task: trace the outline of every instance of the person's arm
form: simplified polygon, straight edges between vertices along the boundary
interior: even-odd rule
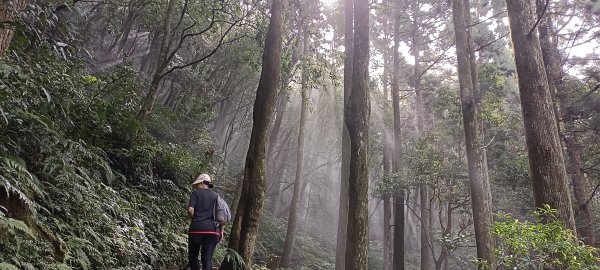
[[[226,226],[222,225],[219,227],[220,231],[220,240],[218,241],[222,242],[224,239],[224,227]]]
[[[190,197],[187,210],[188,214],[188,216],[191,218],[189,219],[193,219],[196,203],[197,198],[196,197],[193,191],[192,193],[190,196]]]
[[[188,217],[189,215],[190,219],[193,219],[194,213],[194,208],[192,207],[188,207]]]

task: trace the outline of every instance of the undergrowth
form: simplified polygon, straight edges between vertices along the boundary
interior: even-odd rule
[[[207,168],[209,161],[201,156],[200,151],[211,146],[203,124],[193,123],[197,128],[187,131],[196,135],[179,142],[173,142],[147,132],[148,128],[137,121],[135,115],[140,98],[138,94],[144,86],[139,84],[134,70],[125,64],[106,74],[86,74],[79,64],[65,61],[43,52],[23,59],[15,54],[0,62],[0,206],[0,269],[171,269],[185,267],[187,219],[183,207],[187,202],[190,178]],[[168,121],[169,116],[159,110],[148,123],[154,129],[160,129],[164,135],[189,127],[179,127]],[[198,114],[197,121],[205,121],[207,110],[199,104],[200,112],[187,110],[186,114]],[[195,152],[184,144],[193,143]]]
[[[280,269],[275,267],[279,261],[285,240],[287,226],[285,220],[280,218],[274,217],[271,212],[265,211],[261,220],[260,229],[255,250],[255,260],[258,264],[269,266],[269,269]],[[292,269],[303,270],[327,270],[335,268],[335,246],[327,246],[317,239],[304,232],[298,231],[295,241],[291,264]]]

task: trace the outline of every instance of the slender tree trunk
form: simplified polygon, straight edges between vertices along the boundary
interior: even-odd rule
[[[169,39],[171,35],[171,18],[173,14],[176,1],[174,0],[169,0],[166,11],[166,15],[163,27],[163,35],[159,54],[159,58],[158,63],[154,72],[148,92],[145,97],[140,110],[138,113],[137,117],[139,121],[143,122],[147,115],[151,112],[158,94],[160,83],[162,79],[162,74],[167,65],[167,56],[169,51],[170,43]]]
[[[280,193],[284,170],[287,165],[289,157],[290,148],[292,133],[294,133],[290,130],[282,137],[279,149],[276,153],[271,153],[274,155],[273,162],[274,172],[272,176],[267,175],[268,178],[269,176],[272,180],[269,182],[267,191],[272,198],[271,203],[268,207],[272,210],[273,214],[277,214],[278,205]]]
[[[473,41],[473,37],[472,32],[473,27],[466,27],[466,26],[471,25],[470,0],[464,0],[464,20],[465,24],[466,32],[466,37],[468,52],[469,54],[470,70],[473,88],[472,88],[475,104],[478,110],[480,108],[479,104],[481,99],[477,60],[475,52],[476,47]],[[480,133],[483,137],[483,124],[479,124]],[[477,116],[477,121],[481,122],[480,116]],[[487,159],[486,162],[486,171],[487,173]],[[485,153],[483,157],[486,157]]]
[[[452,194],[449,194],[448,201],[446,205],[446,227],[441,226],[442,231],[442,237],[449,237],[452,231]],[[449,250],[447,245],[443,244],[441,246],[441,250],[439,258],[435,262],[435,269],[438,270],[446,269],[448,266],[448,258],[450,254]],[[443,211],[440,209],[438,217],[440,221],[440,226],[443,222]],[[452,185],[451,181],[447,181],[446,185],[448,186]]]
[[[285,113],[288,103],[289,94],[287,88],[289,83],[289,79],[284,79],[279,91],[277,107],[275,114],[275,119],[270,136],[269,141],[268,149],[269,157],[271,157],[276,145],[279,138],[279,134],[281,130],[281,127]],[[273,174],[273,166],[267,164],[270,169],[267,174],[270,178]],[[269,164],[273,159],[274,158],[269,158]],[[292,73],[288,76],[291,77]]]
[[[108,51],[117,55],[121,53],[126,44],[133,27],[135,21],[137,17],[140,13],[137,7],[134,7],[135,4],[134,1],[129,1],[128,8],[128,13],[123,24],[122,32],[119,36],[115,38]],[[114,49],[117,48],[117,50]]]
[[[27,0],[19,0],[9,1],[3,0],[0,4],[0,59],[3,58],[10,45],[12,38],[14,34],[14,28],[15,18],[19,12],[23,10],[27,4]]]
[[[534,199],[536,207],[542,207],[546,204],[553,208],[558,210],[557,217],[566,228],[575,231],[575,226],[567,180],[563,155],[548,83],[538,36],[533,28],[536,21],[535,10],[532,2],[525,0],[506,0],[519,83],[520,97],[525,129],[526,140],[533,186]]]
[[[149,51],[142,60],[140,64],[140,70],[148,77],[152,76],[156,68],[158,60],[156,56],[160,54],[160,52],[162,37],[161,35],[162,31],[159,26],[149,34],[150,43],[147,49]]]
[[[340,191],[336,252],[336,261],[335,270],[345,270],[346,242],[348,219],[348,199],[350,160],[350,139],[347,126],[345,112],[342,130],[342,151]],[[344,56],[344,113],[347,109],[348,105],[348,99],[352,90],[353,61],[354,33],[353,20],[354,16],[353,12],[354,6],[353,0],[343,0],[344,8],[344,45],[345,49]]]
[[[567,109],[569,104],[566,95],[559,92],[562,82],[562,67],[560,54],[555,44],[553,44],[550,37],[551,27],[551,19],[548,14],[544,14],[545,1],[536,0],[536,6],[537,16],[541,18],[538,26],[538,30],[540,35],[540,43],[551,93],[553,93],[554,108],[558,119],[558,113],[562,111],[562,120],[564,123],[564,130],[561,131],[560,124],[558,125],[559,131],[563,140],[568,158],[567,165],[567,171],[571,177],[576,204],[578,208],[575,212],[580,221],[580,226],[577,226],[577,231],[579,236],[585,244],[592,246],[596,246],[596,237],[595,233],[596,227],[592,206],[587,200],[590,195],[588,183],[583,172],[583,163],[581,155],[581,147],[578,142],[577,138],[577,134],[570,131],[571,114],[570,116]]]
[[[453,22],[455,31],[458,71],[460,86],[460,94],[466,145],[472,207],[478,260],[486,261],[479,266],[489,265],[491,270],[496,268],[494,255],[495,241],[492,231],[493,220],[492,215],[492,205],[491,194],[488,176],[486,154],[481,131],[477,102],[474,92],[474,72],[476,72],[475,62],[470,55],[466,26],[468,14],[464,4],[466,0],[453,0]]]
[[[232,203],[231,213],[235,214],[237,212],[237,208],[239,204],[239,201],[242,195],[242,191],[243,185],[242,186],[243,180],[243,178],[241,178],[236,181],[236,186],[234,199]]]
[[[391,221],[393,208],[390,196],[386,194],[383,197],[383,232],[383,242],[384,270],[393,270],[393,253],[392,244],[393,242],[392,225]],[[386,117],[384,120],[383,134],[384,132],[383,162],[384,174],[389,177],[392,174],[393,160],[393,145],[391,141],[389,129],[391,122],[390,124]],[[390,75],[388,56],[389,58],[389,51],[386,51],[384,57],[384,69],[382,78],[382,82],[384,91],[384,102],[388,102],[389,75]]]
[[[368,168],[368,154],[370,106],[369,99],[369,0],[354,0],[354,40],[352,86],[352,91],[348,99],[348,105],[345,110],[346,123],[350,140],[350,161],[348,197],[348,215],[347,244],[345,260],[345,270],[363,270],[368,268],[368,214],[368,181],[369,177]]]
[[[274,190],[279,188],[281,183],[280,171],[278,171],[283,169],[283,166],[277,166],[285,163],[280,159],[281,151],[285,146],[282,142],[280,144],[279,150],[276,155],[274,152],[278,141],[281,141],[280,135],[282,122],[287,108],[288,98],[288,91],[281,87],[279,94],[277,108],[275,114],[275,119],[270,136],[267,151],[267,161],[266,165],[267,169],[266,175],[269,180],[267,184],[267,193],[276,192],[278,197],[279,192]],[[275,213],[275,208],[274,210],[275,202],[270,199],[266,209]]]
[[[271,193],[272,192],[276,194],[275,198],[279,198],[279,192],[281,181],[281,177],[275,177],[282,174],[277,170],[282,170],[284,166],[277,166],[277,164],[285,164],[285,161],[279,159],[279,153],[276,158],[273,154],[276,145],[279,140],[282,123],[287,108],[289,95],[287,88],[293,76],[293,70],[294,70],[299,58],[298,54],[295,49],[292,55],[292,59],[287,68],[288,72],[282,75],[281,83],[278,97],[277,108],[275,114],[275,119],[269,139],[269,144],[267,150],[267,177],[270,181],[267,185],[268,187],[267,192]],[[276,214],[275,207],[277,205],[276,201],[270,200],[270,202],[267,206],[267,210],[271,211],[274,214]],[[285,146],[282,144],[281,149]]]
[[[282,122],[287,106],[288,102],[289,94],[287,89],[294,75],[294,70],[297,63],[299,59],[298,53],[294,50],[291,61],[288,64],[287,69],[286,67],[287,72],[282,75],[281,84],[278,97],[277,108],[275,114],[275,120],[273,126],[272,131],[270,135],[268,149],[268,153],[272,153],[277,142],[278,137],[281,127]],[[272,174],[266,174],[269,176]]]
[[[393,135],[393,173],[397,174],[401,172],[402,160],[402,143],[399,94],[400,57],[399,52],[400,39],[401,35],[400,30],[401,25],[400,18],[402,10],[402,0],[396,0],[394,11],[394,34],[392,84],[393,120],[393,126],[394,130]],[[394,235],[393,270],[404,270],[405,253],[404,242],[405,234],[404,191],[400,189],[394,197]]]
[[[404,202],[405,214],[405,249],[409,250],[409,251],[414,253],[419,252],[419,240],[417,228],[419,224],[418,215],[417,217],[416,211],[408,211],[409,205],[413,209],[417,209],[418,205],[415,199],[410,200],[411,193],[416,199],[416,194],[418,194],[417,189],[413,188],[409,190],[405,190],[405,198]]]
[[[298,205],[303,187],[304,150],[305,130],[307,113],[309,89],[308,88],[308,63],[303,59],[303,67],[301,83],[301,112],[298,134],[296,163],[296,170],[294,183],[293,194],[291,202],[286,235],[280,266],[286,268],[290,266],[298,217]],[[308,34],[304,32],[303,53],[303,57],[307,57],[309,43],[308,38]]]
[[[421,241],[421,270],[433,270],[433,237],[429,196],[429,188],[422,183],[419,188],[420,201]],[[419,0],[412,2],[413,24],[412,50],[414,57],[414,76],[415,102],[415,106],[417,121],[417,137],[420,137],[424,128],[424,116],[422,92],[420,78],[420,66],[419,68],[420,58],[419,18],[420,9]]]
[[[253,124],[249,146],[246,158],[242,193],[232,226],[229,247],[239,253],[244,259],[246,269],[252,269],[254,249],[263,208],[266,183],[264,174],[267,142],[270,132],[269,128],[277,98],[277,88],[279,81],[281,58],[282,37],[283,1],[279,0],[272,0],[271,16],[262,59],[262,69],[255,101],[253,115]],[[225,270],[233,270],[232,262],[224,261],[221,268]]]
[[[578,143],[576,133],[567,131],[562,135],[570,161],[569,172],[572,178],[573,186],[580,224],[577,228],[577,232],[582,241],[589,246],[596,247],[596,226],[592,202],[588,200],[591,195],[589,189],[588,182],[583,173],[583,163],[581,155],[581,145]]]
[[[392,217],[392,210],[393,210],[391,197],[387,195],[383,197],[384,209],[384,220],[383,224],[384,228],[384,250],[383,248],[384,256],[384,270],[391,270],[393,265],[393,252],[392,245],[393,241],[391,221]]]

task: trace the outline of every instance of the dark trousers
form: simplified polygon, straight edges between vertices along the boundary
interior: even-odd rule
[[[199,263],[198,256],[200,252],[200,256],[201,254],[202,269],[207,270],[212,270],[212,259],[215,248],[219,241],[218,235],[206,234],[189,234],[188,239],[188,251],[189,265],[192,270],[201,270]]]

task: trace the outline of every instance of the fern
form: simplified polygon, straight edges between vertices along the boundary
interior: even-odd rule
[[[9,197],[12,195],[16,195],[18,200],[28,207],[28,209],[31,213],[35,213],[34,202],[24,193],[19,189],[13,186],[10,182],[0,175],[0,180],[4,180],[5,181],[0,181],[0,187],[4,187],[7,197]]]
[[[17,267],[11,264],[2,262],[1,264],[0,262],[0,270],[20,270]]]
[[[0,227],[3,227],[8,229],[8,231],[18,231],[26,234],[30,236],[34,239],[36,238],[35,235],[31,229],[23,222],[19,220],[3,217],[5,216],[0,216]]]
[[[6,168],[18,173],[18,174],[23,175],[27,177],[32,178],[32,176],[29,172],[26,167],[26,162],[22,159],[18,157],[10,156],[6,157],[3,157],[3,162]]]
[[[7,156],[2,158],[1,156],[0,171],[4,172],[0,175],[0,187],[4,187],[9,197],[13,194],[17,195],[19,200],[28,207],[31,213],[35,213],[34,203],[24,192],[41,195],[39,196],[44,196],[43,192],[40,188],[40,184],[38,178],[33,174],[28,171],[25,161],[19,157],[11,156]]]
[[[55,270],[70,270],[72,269],[69,265],[60,263],[57,263],[49,265],[49,268]]]
[[[234,270],[240,269],[244,269],[245,267],[245,262],[242,256],[234,250],[230,248],[227,248],[225,252],[224,258],[224,262],[225,261],[232,263],[233,267]]]

